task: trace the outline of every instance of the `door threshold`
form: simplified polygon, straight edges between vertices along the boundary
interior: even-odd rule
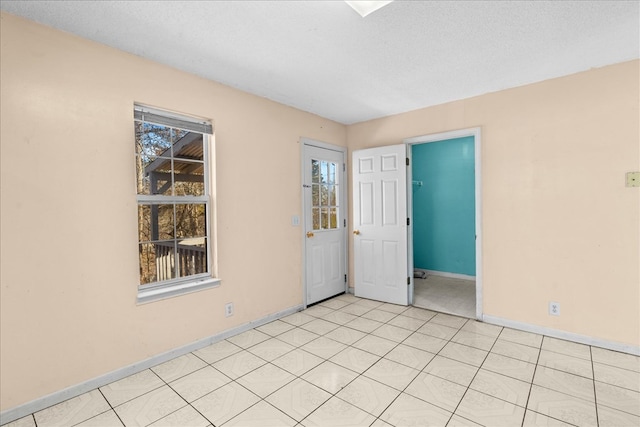
[[[318,304],[320,304],[324,302],[339,296],[345,294],[345,292],[340,292],[342,293],[339,293],[329,297],[323,299],[312,303],[305,306],[308,308]]]
[[[454,310],[446,310],[448,309],[430,307],[413,304],[412,303],[412,307],[423,309],[431,311],[438,313],[450,315],[476,320],[476,316],[475,313],[471,314],[462,312],[457,312]]]

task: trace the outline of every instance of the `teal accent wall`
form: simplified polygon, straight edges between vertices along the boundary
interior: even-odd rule
[[[474,136],[412,145],[413,237],[414,267],[424,269],[475,276],[475,171]],[[421,182],[422,186],[415,182]]]

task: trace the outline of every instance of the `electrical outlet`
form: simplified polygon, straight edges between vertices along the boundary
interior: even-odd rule
[[[550,302],[549,305],[549,314],[552,315],[556,316],[560,316],[560,303],[556,302]]]
[[[232,316],[234,312],[234,307],[233,303],[227,303],[225,306],[225,316],[228,317]]]

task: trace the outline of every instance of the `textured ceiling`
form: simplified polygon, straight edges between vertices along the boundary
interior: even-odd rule
[[[264,97],[347,124],[353,123],[504,89],[640,57],[640,1],[395,1],[363,19],[343,1],[2,1],[2,10]]]

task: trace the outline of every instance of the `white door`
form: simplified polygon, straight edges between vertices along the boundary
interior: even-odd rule
[[[396,145],[355,151],[352,158],[353,180],[353,202],[354,274],[354,291],[356,296],[392,303],[408,305],[410,277],[408,267],[406,179],[406,144]]]
[[[305,235],[306,305],[346,292],[346,207],[344,201],[344,152],[304,144],[303,166],[304,215]]]

